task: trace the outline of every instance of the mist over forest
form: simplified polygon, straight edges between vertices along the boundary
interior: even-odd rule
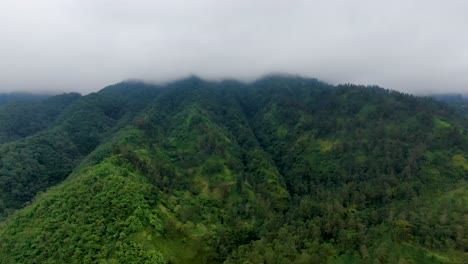
[[[2,0],[0,9],[0,264],[41,263],[141,263],[308,264],[312,263],[381,264],[388,263],[467,264],[468,258],[468,66],[467,1],[416,0],[412,1],[325,0],[197,0],[79,0]]]

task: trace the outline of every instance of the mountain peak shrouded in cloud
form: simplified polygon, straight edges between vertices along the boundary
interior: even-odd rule
[[[366,0],[356,1],[337,0],[331,1],[246,1],[217,1],[213,0],[191,1],[112,1],[108,0],[58,1],[51,0],[37,1],[28,0],[18,1],[7,0],[0,3],[0,58],[0,92],[17,91],[51,90],[55,92],[72,91],[87,93],[98,90],[108,84],[131,78],[160,82],[164,82],[193,74],[209,79],[222,79],[229,78],[250,81],[271,72],[282,72],[315,77],[333,84],[343,83],[372,84],[405,92],[421,94],[444,93],[468,93],[468,34],[463,34],[468,21],[465,11],[468,7],[467,1],[407,1],[399,0],[387,2]]]

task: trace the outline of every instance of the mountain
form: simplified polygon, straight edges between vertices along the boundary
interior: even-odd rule
[[[432,97],[437,100],[445,102],[454,107],[462,114],[468,117],[468,96],[460,94],[435,94],[430,97]]]
[[[125,82],[107,87],[96,93],[78,97],[44,121],[47,125],[4,142],[0,147],[0,213],[4,220],[0,225],[0,263],[211,263],[467,263],[468,194],[466,181],[468,174],[468,119],[446,104],[376,87],[349,85],[334,86],[312,79],[289,76],[270,76],[248,84],[231,80],[212,82],[192,77],[160,86],[137,82]],[[8,116],[10,109],[0,109],[0,114]],[[23,126],[34,126],[27,119]]]
[[[52,125],[55,120],[66,107],[71,104],[81,96],[76,93],[71,93],[40,99],[36,98],[36,100],[16,100],[0,105],[0,122],[2,125],[0,128],[0,145],[4,143],[12,141],[29,136],[45,129]]]
[[[457,104],[460,103],[468,102],[468,97],[461,94],[433,94],[435,95],[431,95],[431,97],[435,98],[435,99],[449,103]]]
[[[2,105],[10,102],[23,101],[31,101],[29,102],[36,101],[45,99],[48,97],[50,97],[50,95],[44,94],[39,94],[19,93],[0,93],[0,105]]]
[[[49,95],[43,94],[38,94],[18,93],[0,93],[0,105],[10,102],[15,101],[23,101],[27,100],[28,101],[41,100],[46,98],[50,96]]]

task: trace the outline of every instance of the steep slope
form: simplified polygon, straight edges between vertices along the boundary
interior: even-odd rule
[[[157,88],[140,83],[122,83],[110,88],[83,97],[66,107],[51,127],[41,132],[19,140],[4,144],[0,148],[0,219],[8,215],[14,210],[22,207],[30,201],[38,192],[43,191],[66,178],[80,162],[86,156],[122,126],[129,122],[135,114],[147,104],[158,90]]]
[[[82,99],[65,110],[56,127],[43,134],[57,139],[52,132],[63,133],[68,145],[53,145],[61,153],[73,153],[68,171],[73,173],[62,183],[37,196],[32,204],[12,215],[0,227],[0,263],[58,263],[62,262],[131,263],[379,263],[411,262],[438,263],[463,263],[466,259],[467,202],[468,150],[467,121],[442,104],[378,88],[347,85],[334,87],[312,79],[273,76],[248,85],[230,81],[212,83],[193,77],[158,87],[131,89],[121,84]],[[11,148],[2,157],[3,164],[23,163],[13,155],[20,145],[5,144]],[[41,159],[25,154],[21,159],[29,158],[28,164]],[[39,169],[32,167],[30,179],[37,177]],[[50,162],[44,173],[58,167]],[[43,189],[56,183],[43,184]],[[60,173],[62,180],[68,173]]]
[[[167,217],[164,236],[153,246],[172,261],[181,263],[206,261],[213,262],[221,261],[240,243],[245,243],[255,236],[254,230],[266,220],[273,217],[275,212],[285,210],[288,195],[281,183],[280,175],[266,153],[261,149],[249,127],[247,121],[234,97],[222,91],[215,85],[193,78],[169,85],[167,92],[154,101],[150,108],[135,120],[135,126],[144,133],[138,135],[118,146],[116,152],[127,160],[153,184],[160,190],[160,209]],[[185,248],[184,253],[179,253],[179,248]]]
[[[240,259],[249,259],[254,263],[269,262],[283,258],[279,263],[286,263],[292,260],[291,256],[299,256],[304,263],[326,262],[329,257],[315,243],[322,245],[332,242],[336,251],[329,253],[343,255],[345,264],[364,258],[389,262],[399,262],[398,257],[411,259],[412,253],[415,261],[420,261],[423,254],[416,249],[400,249],[391,246],[383,247],[388,241],[376,241],[375,237],[394,236],[389,240],[399,243],[419,243],[433,249],[446,251],[453,248],[462,252],[466,250],[466,239],[460,230],[466,230],[466,195],[458,202],[442,210],[431,206],[426,200],[437,192],[448,192],[459,185],[464,186],[468,171],[466,160],[468,148],[466,119],[455,119],[456,114],[444,105],[435,102],[381,89],[348,85],[335,87],[329,87],[311,80],[274,78],[256,82],[253,94],[246,95],[247,106],[254,106],[249,109],[253,129],[262,145],[272,156],[292,198],[289,211],[282,231],[289,235],[285,238],[280,232],[271,231],[268,239],[262,240],[239,250]],[[419,216],[424,210],[433,215],[453,215],[450,220],[439,221]],[[269,252],[274,258],[267,259],[258,256]],[[407,212],[417,210],[417,216]],[[464,187],[457,192],[464,194]],[[433,233],[446,235],[435,237]],[[352,256],[360,251],[360,257]],[[453,261],[461,261],[461,256]]]

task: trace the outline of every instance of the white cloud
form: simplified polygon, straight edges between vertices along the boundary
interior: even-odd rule
[[[209,78],[230,77],[244,79],[251,79],[270,72],[285,72],[319,78],[334,83],[346,82],[377,85],[409,92],[468,92],[468,34],[466,34],[468,1],[406,1],[346,0],[324,1],[283,1],[211,0],[189,1],[55,0],[8,0],[0,2],[0,90],[77,90],[83,92],[95,91],[106,85],[129,78],[139,78],[152,81],[163,81],[190,74],[196,74]]]

